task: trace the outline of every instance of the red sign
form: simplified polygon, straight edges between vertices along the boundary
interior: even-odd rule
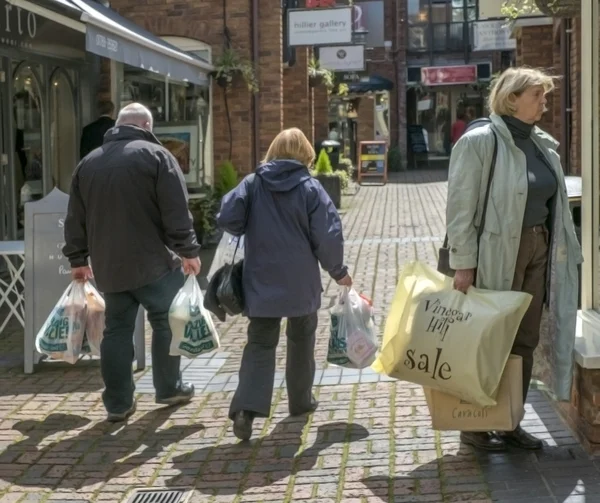
[[[330,7],[335,7],[336,5],[336,0],[306,0],[306,8]]]
[[[423,85],[433,86],[436,85],[461,84],[471,84],[477,82],[477,65],[462,65],[460,66],[426,67],[421,68],[421,80]]]

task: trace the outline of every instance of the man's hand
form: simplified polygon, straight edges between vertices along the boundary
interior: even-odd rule
[[[352,277],[348,274],[345,277],[338,281],[337,282],[338,285],[341,286],[345,287],[350,288],[352,287],[353,283]]]
[[[193,274],[195,276],[199,275],[201,268],[201,260],[197,257],[195,258],[182,258],[182,263],[184,274],[189,275]]]
[[[82,267],[76,267],[72,268],[71,274],[74,281],[81,282],[86,282],[93,278],[93,274],[92,270],[90,266],[84,266]]]
[[[475,278],[475,269],[466,269],[462,270],[457,270],[454,277],[454,288],[462,293],[466,294],[469,288],[473,285]]]

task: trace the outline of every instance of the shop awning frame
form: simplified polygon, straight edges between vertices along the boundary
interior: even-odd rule
[[[57,11],[28,0],[7,0],[10,4],[32,12],[70,28],[86,34],[86,51],[139,68],[164,75],[177,80],[206,85],[208,81],[208,74],[215,69],[211,64],[204,60],[186,53],[171,45],[109,8],[90,0],[47,0],[50,5],[56,5]]]

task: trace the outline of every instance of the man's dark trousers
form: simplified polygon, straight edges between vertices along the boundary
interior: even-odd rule
[[[132,365],[134,354],[133,336],[136,318],[141,304],[147,312],[148,320],[153,330],[152,343],[152,365],[153,381],[157,399],[165,399],[175,395],[181,385],[180,356],[169,356],[172,335],[169,325],[168,314],[171,303],[184,284],[184,275],[181,269],[176,269],[148,285],[132,291],[105,294],[106,310],[106,324],[101,349],[101,369],[105,387],[103,394],[104,405],[108,412],[117,414],[126,412],[132,407],[135,388]]]

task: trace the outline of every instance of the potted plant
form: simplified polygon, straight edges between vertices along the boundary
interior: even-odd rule
[[[256,93],[259,89],[255,69],[251,62],[244,59],[232,48],[226,48],[214,63],[215,70],[211,73],[220,87],[227,88],[231,85],[236,77],[241,76],[248,88],[249,92]]]
[[[320,63],[314,56],[309,60],[308,67],[309,85],[312,87],[316,87],[323,84],[329,89],[333,89],[334,85],[334,75],[331,71],[320,66]]]
[[[218,168],[214,188],[205,189],[204,196],[190,201],[189,208],[194,220],[194,229],[196,233],[198,241],[204,249],[210,249],[217,246],[223,234],[223,230],[218,228],[216,224],[216,217],[220,209],[221,201],[223,196],[235,188],[239,182],[238,174],[233,165],[230,161],[226,161]]]
[[[325,149],[321,149],[315,166],[314,173],[315,178],[319,181],[331,199],[337,209],[341,208],[342,184],[342,173],[347,176],[345,171],[341,170],[334,172],[331,165],[328,154]]]

